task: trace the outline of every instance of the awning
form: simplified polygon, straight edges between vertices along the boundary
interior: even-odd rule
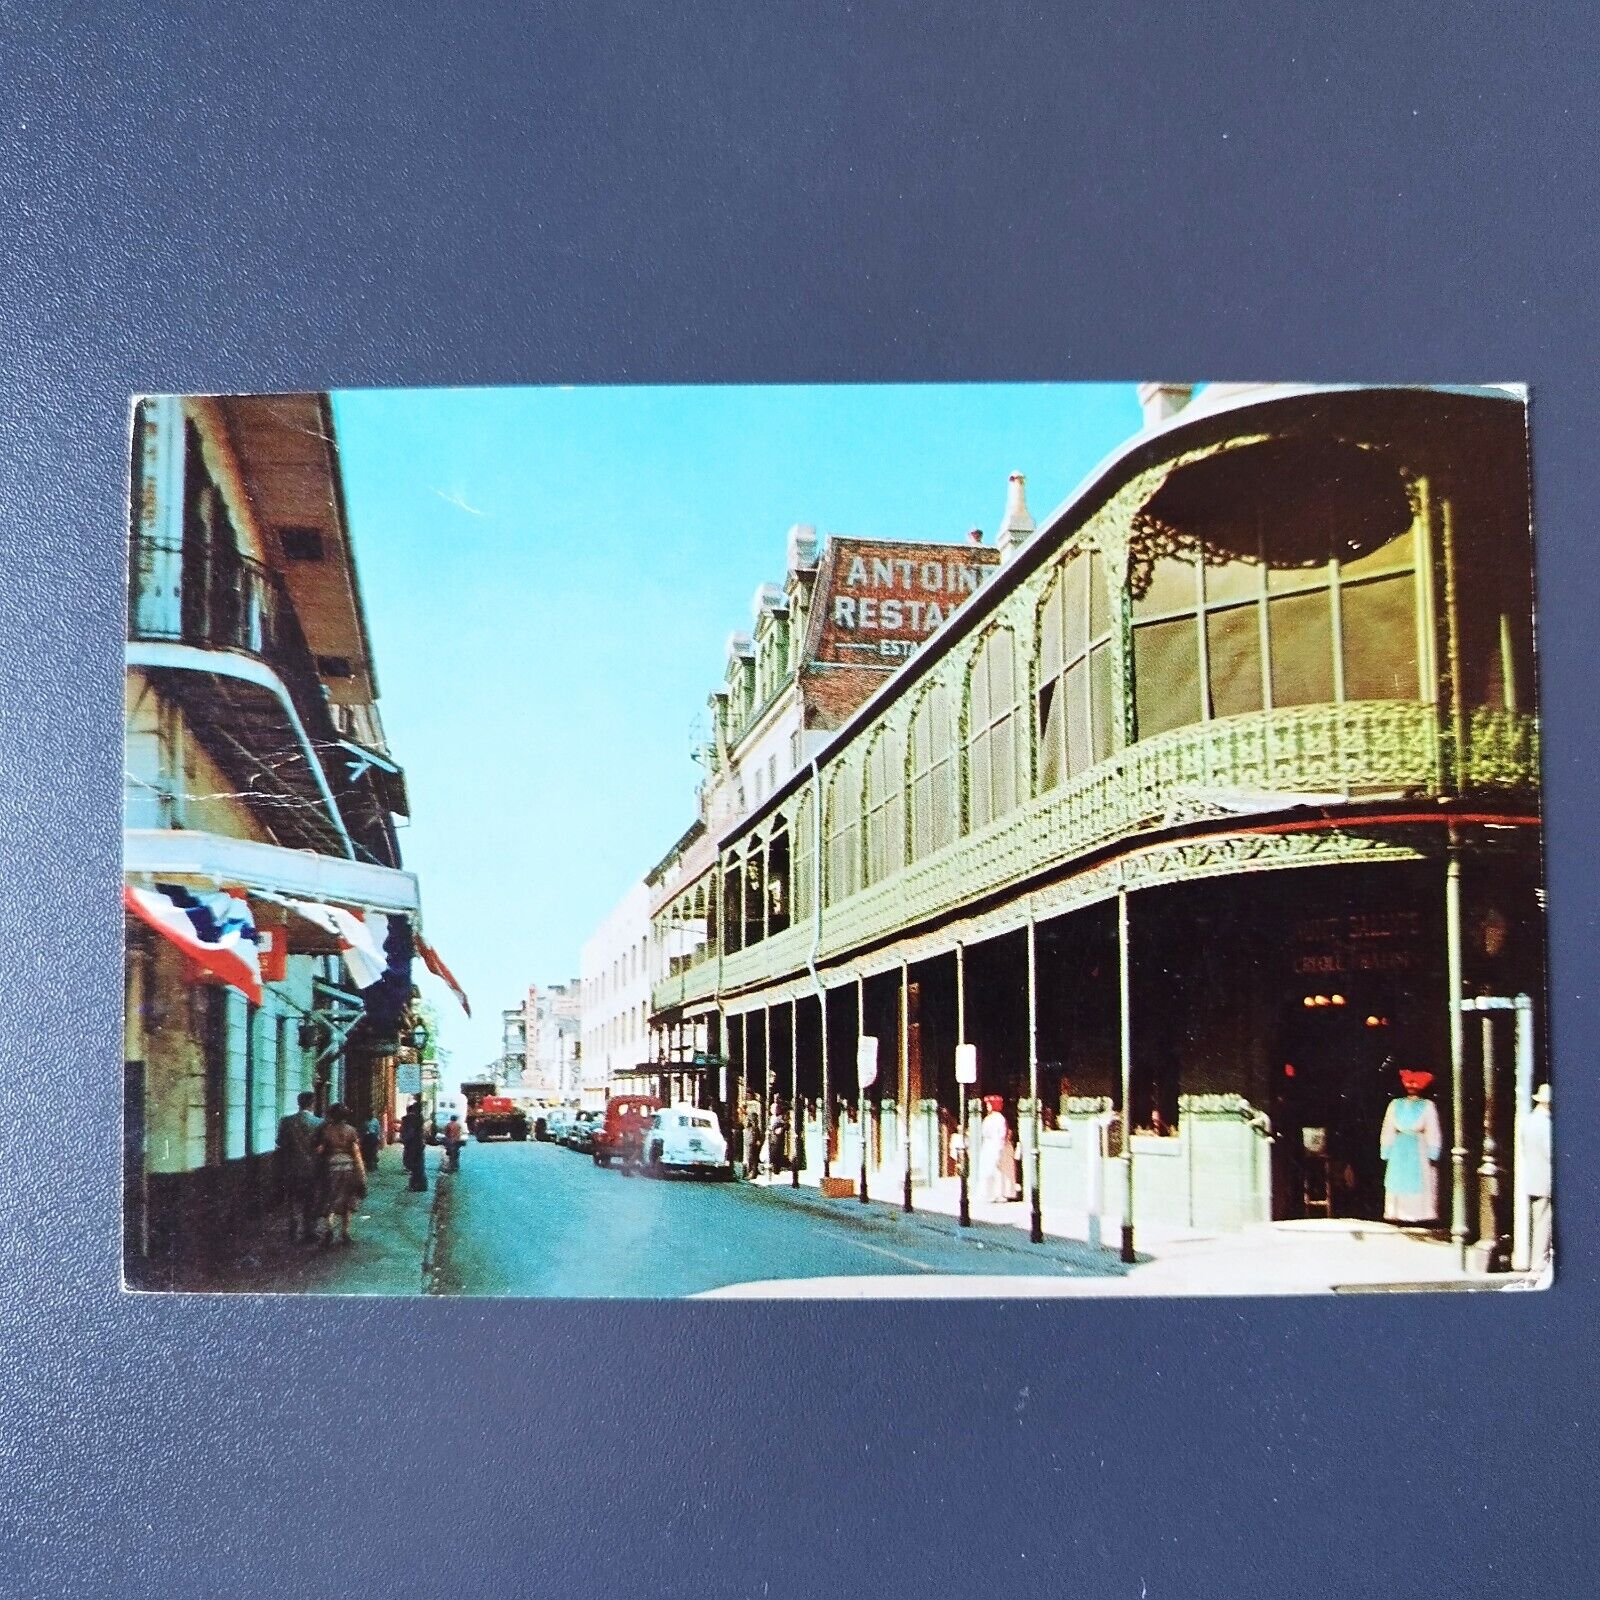
[[[388,913],[421,914],[416,875],[399,869],[250,840],[185,829],[129,829],[124,831],[124,871],[130,875],[159,877],[164,881],[189,881],[208,886],[237,885],[306,900],[365,908]]]

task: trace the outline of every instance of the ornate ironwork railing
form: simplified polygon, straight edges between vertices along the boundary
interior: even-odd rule
[[[1354,798],[1381,793],[1434,794],[1444,792],[1438,710],[1422,702],[1376,701],[1287,708],[1220,719],[1177,729],[1133,745],[1060,787],[1025,803],[988,826],[824,909],[820,954],[832,957],[1000,891],[1111,843],[1197,817],[1290,808],[1298,795]],[[1512,713],[1483,711],[1471,718],[1463,791],[1537,792],[1538,736],[1535,718]],[[720,987],[732,992],[804,965],[813,935],[809,921],[722,958]],[[717,991],[719,969],[714,956],[656,986],[653,999],[659,1010],[705,999]]]

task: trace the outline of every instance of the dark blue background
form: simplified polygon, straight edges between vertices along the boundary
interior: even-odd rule
[[[3,790],[0,1592],[10,1595],[610,1594],[667,1595],[1574,1595],[1588,1590],[1594,1363],[1594,671],[1594,27],[1591,8],[1074,6],[749,4],[697,21],[664,4],[322,4],[0,7],[0,274]],[[121,1297],[118,1270],[120,599],[127,395],[137,390],[561,381],[1135,378],[1172,376],[1532,381],[1548,762],[1563,1281],[1554,1294],[1268,1302],[852,1306],[245,1302]]]

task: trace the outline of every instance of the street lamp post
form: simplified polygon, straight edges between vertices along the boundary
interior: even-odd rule
[[[418,1067],[418,1080],[419,1092],[414,1102],[417,1113],[415,1128],[414,1158],[410,1170],[409,1189],[415,1192],[427,1192],[427,1183],[425,1163],[426,1141],[423,1129],[421,1097],[420,1093],[422,1052],[428,1041],[427,1029],[419,1023],[410,1030],[409,1039]]]

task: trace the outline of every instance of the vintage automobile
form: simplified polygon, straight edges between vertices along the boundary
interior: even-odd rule
[[[642,1156],[644,1132],[661,1106],[661,1100],[641,1095],[613,1096],[608,1102],[602,1123],[597,1127],[592,1143],[592,1157],[597,1166],[607,1167],[616,1162],[627,1170],[638,1166]]]
[[[709,1112],[689,1105],[678,1105],[656,1112],[644,1134],[642,1160],[643,1169],[653,1176],[663,1176],[668,1172],[695,1172],[725,1178],[731,1176],[725,1139],[715,1117]]]

